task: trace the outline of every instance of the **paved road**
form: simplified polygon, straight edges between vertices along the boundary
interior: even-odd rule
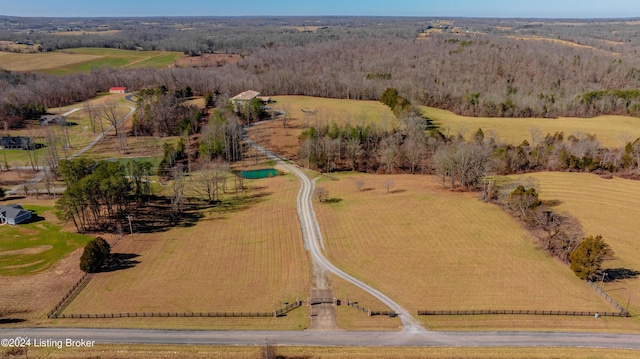
[[[321,234],[313,208],[312,199],[315,184],[296,166],[280,159],[277,155],[266,149],[252,142],[254,147],[262,151],[269,157],[279,162],[279,164],[298,177],[301,183],[301,187],[298,193],[297,202],[299,216],[305,241],[305,246],[310,252],[315,263],[327,271],[333,273],[373,295],[399,315],[403,326],[403,331],[417,332],[421,332],[425,331],[421,324],[404,308],[380,291],[357,279],[346,273],[327,260],[321,252],[324,247]]]
[[[303,346],[349,346],[364,347],[371,346],[452,347],[577,347],[631,349],[640,350],[640,335],[585,333],[537,332],[412,332],[405,331],[395,332],[327,332],[305,331],[214,331],[168,330],[118,329],[79,328],[17,328],[15,329],[0,329],[0,339],[24,336],[33,339],[50,340],[93,340],[96,344],[123,343],[215,345],[263,345],[266,338],[274,345]]]

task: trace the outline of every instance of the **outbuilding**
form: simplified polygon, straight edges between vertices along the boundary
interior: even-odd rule
[[[127,87],[111,87],[109,91],[111,93],[128,93],[128,91]]]
[[[66,124],[66,119],[64,116],[60,115],[43,115],[42,117],[41,115],[39,122],[41,126],[56,125],[65,126]]]
[[[32,214],[31,211],[25,210],[23,208],[20,204],[13,204],[5,206],[0,206],[0,225],[5,224],[16,225],[27,220],[31,219]]]

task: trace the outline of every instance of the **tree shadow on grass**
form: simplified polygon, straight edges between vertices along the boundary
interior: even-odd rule
[[[140,263],[140,262],[133,259],[139,257],[139,254],[127,253],[111,253],[107,259],[103,264],[98,272],[112,272],[126,269],[131,268]]]
[[[556,199],[553,199],[549,200],[544,200],[543,199],[542,204],[547,206],[550,207],[555,207],[560,205],[561,203],[562,205],[562,201]]]
[[[191,227],[204,218],[205,214],[222,213],[232,213],[245,210],[254,205],[265,200],[265,198],[273,194],[272,192],[259,192],[257,193],[239,195],[238,198],[233,197],[220,201],[208,201],[190,198],[181,207],[180,212],[175,212],[172,208],[170,199],[165,197],[154,197],[146,204],[138,208],[132,216],[131,226],[134,233],[154,233],[166,231],[175,227]],[[123,230],[129,230],[128,223],[123,223]],[[210,216],[207,220],[213,220]]]
[[[15,318],[0,318],[0,325],[5,324],[12,324],[21,323],[26,321],[25,319]]]
[[[331,204],[334,203],[338,203],[342,201],[342,199],[338,198],[330,198],[325,200],[322,202]]]
[[[613,282],[619,280],[636,278],[640,275],[639,271],[632,270],[625,268],[610,268],[604,270],[604,282]]]

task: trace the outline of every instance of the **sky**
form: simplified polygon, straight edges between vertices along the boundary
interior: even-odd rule
[[[297,0],[0,0],[0,15],[46,17],[136,17],[159,16],[320,16],[327,15],[448,17],[508,17],[531,18],[623,18],[640,17],[640,1],[636,0],[317,0],[313,1]]]

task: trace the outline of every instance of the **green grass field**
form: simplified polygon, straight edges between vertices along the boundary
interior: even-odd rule
[[[640,118],[625,116],[600,116],[592,118],[569,118],[561,117],[556,119],[542,118],[497,118],[460,116],[448,111],[430,107],[421,106],[422,113],[433,120],[440,126],[443,133],[453,135],[460,133],[469,139],[481,127],[486,137],[493,136],[497,138],[497,142],[504,142],[518,145],[524,140],[531,142],[530,128],[537,128],[543,137],[548,133],[552,134],[563,131],[566,137],[572,134],[596,134],[602,147],[622,147],[627,142],[640,137]]]
[[[160,68],[167,67],[184,56],[182,53],[176,52],[152,51],[136,51],[100,48],[78,48],[55,51],[48,53],[21,54],[17,53],[0,52],[0,62],[4,69],[12,71],[23,71],[42,72],[57,75],[63,75],[81,72],[88,72],[95,68],[104,66],[117,67],[149,67]]]
[[[612,307],[584,282],[579,280],[567,266],[536,248],[535,240],[524,228],[496,205],[483,203],[472,193],[454,193],[441,189],[437,178],[429,176],[379,176],[346,173],[335,175],[339,181],[320,180],[317,185],[327,188],[332,203],[316,203],[316,212],[324,235],[326,254],[333,263],[393,298],[413,313],[419,310],[480,310],[495,309],[613,311]],[[509,328],[606,330],[613,328],[640,328],[622,319],[595,321],[591,318],[508,316],[477,316],[473,317],[419,317],[431,329],[471,329],[484,330]],[[386,193],[383,183],[389,178],[395,182],[392,193]],[[357,190],[354,183],[357,178],[366,181],[362,191]]]
[[[511,177],[521,181],[527,181],[535,186],[543,200],[556,200],[561,203],[553,210],[569,213],[580,221],[585,235],[601,235],[614,251],[614,259],[603,262],[603,269],[623,269],[638,273],[627,279],[621,279],[599,283],[605,291],[624,307],[629,303],[629,311],[633,314],[640,313],[640,242],[638,238],[638,218],[640,218],[640,181],[628,180],[619,178],[605,179],[593,174],[581,173],[543,172]],[[640,325],[640,318],[636,316],[632,320]]]
[[[20,224],[16,226],[6,225],[0,226],[0,275],[9,276],[14,276],[34,273],[48,269],[55,263],[73,251],[87,243],[92,237],[63,231],[60,225],[54,224],[37,215],[54,209],[53,208],[29,205],[24,208],[35,212],[31,222]]]

